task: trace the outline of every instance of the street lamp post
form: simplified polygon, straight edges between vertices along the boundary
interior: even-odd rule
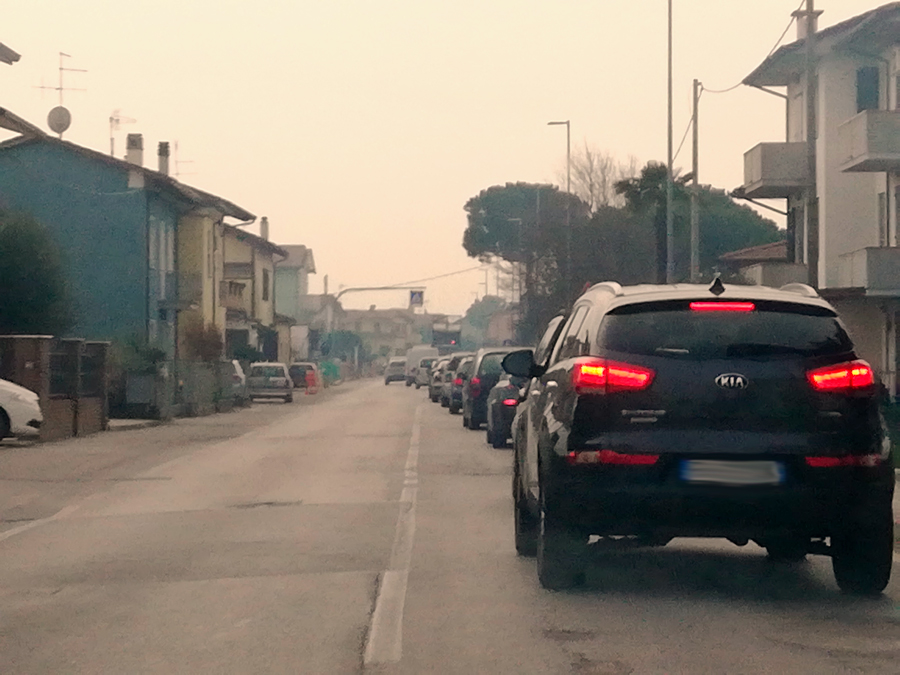
[[[668,100],[667,131],[667,174],[666,197],[666,232],[667,250],[666,267],[666,283],[674,283],[675,272],[674,247],[674,218],[673,203],[674,199],[673,166],[673,52],[672,44],[673,8],[673,0],[668,0]]]
[[[550,121],[547,125],[565,125],[566,129],[567,149],[567,169],[566,192],[566,279],[565,277],[567,301],[571,299],[572,275],[571,236],[570,208],[571,194],[571,184],[570,180],[571,158],[570,127],[570,120],[563,121]]]

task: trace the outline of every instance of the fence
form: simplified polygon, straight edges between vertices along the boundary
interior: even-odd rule
[[[107,429],[109,414],[107,399],[108,389],[107,371],[109,344],[105,342],[90,342],[79,339],[55,339],[49,336],[0,336],[0,378],[14,382],[38,394],[44,419],[40,435],[43,440],[54,440],[93,433]]]

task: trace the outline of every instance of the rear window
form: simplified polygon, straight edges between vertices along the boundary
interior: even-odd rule
[[[250,376],[253,377],[284,377],[284,371],[282,367],[278,366],[252,366]]]
[[[312,369],[312,367],[308,365],[293,365],[289,367],[289,371],[291,375],[298,375],[303,374]]]
[[[470,357],[462,361],[459,366],[457,372],[459,374],[463,374],[467,375],[471,372],[473,365],[473,361]]]
[[[503,375],[502,361],[506,354],[505,352],[502,353],[490,353],[483,356],[479,369],[479,374],[488,375]]]
[[[615,309],[604,318],[599,328],[597,342],[599,349],[640,355],[659,356],[699,360],[733,358],[769,357],[783,355],[819,356],[844,353],[852,350],[852,343],[834,313],[825,308],[781,302],[756,301],[756,310],[748,312],[718,311],[691,311],[688,301],[677,301],[629,305]]]
[[[434,359],[424,358],[426,359],[422,359],[419,363],[419,367],[424,368],[430,368],[435,361]]]

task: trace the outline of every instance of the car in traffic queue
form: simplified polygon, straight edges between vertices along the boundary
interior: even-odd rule
[[[394,357],[389,360],[384,372],[384,384],[388,386],[391,382],[398,381],[406,381],[406,366],[407,362],[405,357]]]
[[[417,379],[420,360],[425,357],[436,358],[440,355],[437,347],[426,345],[416,345],[408,350],[405,356],[405,382],[407,387],[417,383]]]
[[[444,369],[441,391],[440,402],[442,407],[450,407],[451,395],[456,372],[459,367],[462,360],[467,357],[473,356],[474,352],[454,352],[449,355],[449,360]]]
[[[429,377],[429,399],[435,403],[439,402],[441,395],[441,390],[443,386],[445,369],[450,359],[446,357],[441,357],[431,367]]]
[[[522,393],[522,389],[527,383],[527,379],[514,376],[504,373],[495,386],[491,388],[486,401],[486,442],[494,448],[504,448],[512,434],[512,428]]]
[[[427,386],[430,384],[431,376],[431,366],[437,361],[437,357],[431,356],[419,358],[419,361],[415,371],[415,385],[416,389],[420,389],[423,386]]]
[[[43,416],[38,395],[30,390],[12,382],[0,378],[0,440],[7,437],[37,436],[43,421]]]
[[[461,358],[456,369],[453,373],[449,383],[448,408],[451,415],[458,414],[462,409],[462,404],[463,388],[466,382],[471,376],[474,359],[474,355]]]
[[[502,366],[502,360],[512,349],[508,347],[488,347],[477,350],[473,359],[470,373],[466,378],[461,391],[462,426],[471,430],[477,430],[487,421],[487,399],[490,391],[504,373]]]
[[[756,286],[726,286],[718,279],[711,285],[648,285],[624,287],[612,282],[594,285],[575,302],[547,361],[541,365],[530,350],[513,352],[503,360],[507,373],[530,378],[527,407],[515,419],[513,486],[515,541],[519,554],[537,556],[538,579],[546,589],[566,589],[583,581],[587,546],[591,536],[639,545],[662,545],[677,536],[724,538],[740,546],[754,540],[775,561],[800,561],[810,553],[830,555],[836,583],[845,593],[879,594],[889,583],[892,563],[894,470],[891,446],[879,408],[882,391],[872,369],[858,354],[834,309],[809,286],[791,283],[779,289]]]
[[[257,362],[251,364],[247,378],[248,397],[251,401],[256,399],[279,398],[288,403],[293,402],[293,384],[286,364],[273,362]]]
[[[314,378],[315,386],[319,387],[323,386],[323,378],[317,364],[310,362],[293,362],[289,365],[288,369],[294,388],[303,389],[307,388],[309,373],[312,372]]]

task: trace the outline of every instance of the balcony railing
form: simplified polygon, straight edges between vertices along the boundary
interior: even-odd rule
[[[841,255],[839,259],[839,285],[844,288],[863,288],[868,293],[876,295],[900,295],[900,247],[869,247]]]
[[[841,171],[849,172],[883,172],[900,170],[900,111],[880,110],[866,110],[854,116],[838,128],[838,145]]]
[[[245,290],[246,284],[240,282],[227,280],[220,283],[220,304],[227,309],[246,310]]]
[[[747,198],[786,198],[802,190],[808,183],[806,144],[802,142],[796,143],[773,142],[759,144],[744,154],[744,183],[741,190]]]

